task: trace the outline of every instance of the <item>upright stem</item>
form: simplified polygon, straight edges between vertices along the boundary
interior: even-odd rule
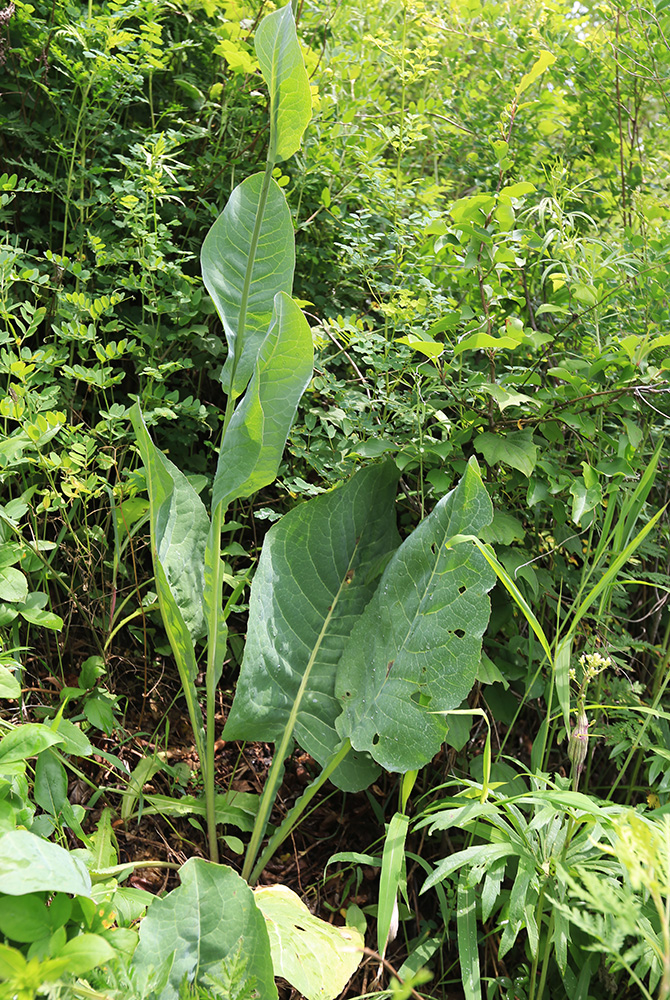
[[[308,685],[312,669],[320,651],[322,642],[331,624],[332,617],[344,584],[345,576],[338,592],[335,596],[323,624],[319,635],[311,654],[286,723],[280,743],[276,747],[273,761],[265,783],[251,837],[246,853],[242,874],[243,878],[249,880],[281,781],[284,762],[288,754],[303,697]],[[327,763],[326,769],[333,769],[333,757]],[[351,568],[356,549],[352,554],[348,569]],[[350,747],[346,740],[347,753]]]
[[[223,614],[222,604],[221,536],[225,513],[224,506],[220,503],[212,513],[212,522],[206,556],[206,566],[209,570],[209,584],[206,588],[208,639],[206,681],[206,744],[203,768],[210,860],[218,863],[218,847],[216,829],[215,786],[215,692],[225,651],[221,649],[220,621]],[[246,317],[255,261],[275,160],[268,156],[263,179],[248,256],[240,304],[238,327],[236,333],[233,360],[221,442],[223,449],[227,429],[233,414],[237,397],[234,387],[235,376],[242,352],[246,327]]]
[[[547,975],[549,959],[551,954],[551,946],[553,934],[554,914],[554,910],[552,910],[547,929],[547,934],[541,975],[537,993],[537,1000],[542,1000],[544,993]],[[536,978],[539,953],[539,941],[538,943],[538,953],[533,963],[533,967],[531,977],[529,1000],[532,1000]],[[538,927],[538,933],[541,929],[541,922],[544,898],[542,894],[540,901]]]
[[[272,836],[250,874],[249,883],[253,886],[277,850],[290,834],[301,818],[310,802],[351,749],[351,742],[347,738],[343,744],[331,757],[322,770],[298,799],[281,824]]]

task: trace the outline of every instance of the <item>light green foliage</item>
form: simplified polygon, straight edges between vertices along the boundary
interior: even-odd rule
[[[335,926],[315,917],[293,891],[281,885],[256,888],[254,898],[266,921],[275,971],[294,985],[307,1000],[334,1000],[344,989],[360,963],[364,942],[362,933],[352,926]]]
[[[569,905],[565,898],[554,903],[564,917],[594,940],[592,948],[606,954],[613,970],[626,969],[644,997],[658,996],[658,1000],[665,1000],[670,994],[670,832],[667,816],[644,818],[631,811],[617,818],[612,825],[611,842],[599,845],[603,851],[615,857],[622,867],[619,879],[607,878],[579,864],[571,875],[565,875],[569,890]],[[648,977],[649,989],[643,982]]]
[[[55,891],[90,896],[91,884],[85,865],[66,850],[27,831],[21,829],[4,833],[0,839],[3,852],[3,865],[0,877],[0,892],[12,895],[22,895],[27,892]]]
[[[264,18],[256,32],[255,41],[256,52],[262,72],[270,93],[270,119],[271,137],[268,155],[273,162],[284,160],[291,156],[299,149],[303,134],[312,116],[310,87],[295,29],[291,5],[288,4],[273,14]]]

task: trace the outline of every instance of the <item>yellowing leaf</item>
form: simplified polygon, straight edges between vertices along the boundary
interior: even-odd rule
[[[254,893],[256,904],[265,917],[275,973],[290,982],[306,1000],[333,1000],[342,993],[363,957],[364,940],[359,931],[351,926],[339,927],[315,917],[295,892],[282,884],[257,888]]]
[[[523,76],[515,92],[517,98],[527,90],[539,77],[544,71],[556,61],[556,56],[544,49],[530,71]]]

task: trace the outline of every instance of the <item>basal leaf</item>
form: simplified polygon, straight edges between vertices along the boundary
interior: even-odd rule
[[[201,981],[208,972],[215,975],[222,962],[235,953],[241,940],[249,977],[253,976],[259,996],[266,1000],[277,1000],[268,934],[263,916],[257,907],[251,889],[232,869],[192,857],[180,870],[181,886],[152,904],[140,925],[140,939],[132,961],[140,982],[148,982],[152,969],[160,973],[169,968],[167,981],[156,1000],[177,1000],[182,980]]]
[[[229,353],[222,374],[223,387],[237,396],[243,392],[252,374],[259,350],[271,324],[276,293],[281,291],[291,295],[295,258],[293,225],[284,194],[274,180],[270,181],[264,209],[262,203],[264,174],[260,173],[251,176],[235,188],[223,212],[210,229],[203,243],[201,254],[201,264],[204,283],[215,304],[225,330]],[[244,305],[244,340],[238,345],[238,335]],[[245,277],[250,266],[249,297],[244,301]],[[256,243],[254,237],[257,213],[262,209]],[[231,387],[231,374],[235,367],[234,383]],[[235,368],[236,350],[239,355]]]
[[[260,67],[270,95],[270,115],[271,125],[270,144],[268,158],[275,162],[286,159],[295,153],[299,147],[305,130],[311,118],[311,90],[296,32],[291,2],[263,18],[256,31],[254,44]]]
[[[487,594],[496,578],[471,540],[449,547],[449,539],[460,534],[475,534],[492,520],[492,506],[473,458],[457,488],[444,497],[391,558],[373,598],[358,621],[343,652],[337,672],[336,694],[345,708],[336,725],[342,738],[348,737],[356,750],[366,751],[388,771],[416,770],[430,761],[444,740],[448,724],[440,713],[456,709],[473,685],[480,660],[481,639],[489,619],[490,605]]]
[[[391,463],[361,470],[344,487],[315,498],[289,512],[267,534],[251,590],[249,627],[242,668],[232,709],[224,730],[224,738],[279,741],[295,711],[295,738],[322,766],[340,743],[334,723],[342,708],[334,695],[335,673],[343,647],[352,627],[374,593],[383,560],[400,542],[395,525],[394,502],[397,472]],[[364,788],[378,772],[368,759],[350,754],[333,774],[333,781],[344,789]]]
[[[288,981],[307,1000],[333,1000],[341,994],[363,958],[364,939],[359,931],[350,926],[335,926],[313,915],[295,892],[282,884],[255,889],[254,895],[258,906],[264,915],[268,930],[275,973]]]
[[[215,511],[222,502],[226,507],[235,499],[251,495],[275,479],[286,441],[300,399],[311,378],[313,367],[313,348],[310,328],[301,310],[287,294],[280,292],[275,296],[273,322],[259,352],[255,371],[246,393],[233,415],[222,443],[213,490],[212,507]]]

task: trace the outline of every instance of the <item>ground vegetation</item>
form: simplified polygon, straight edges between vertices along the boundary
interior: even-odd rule
[[[0,12],[0,997],[117,999],[433,997],[442,1000],[597,1000],[670,997],[670,557],[668,549],[670,14],[669,3],[385,0],[378,3],[156,0],[10,0]]]

